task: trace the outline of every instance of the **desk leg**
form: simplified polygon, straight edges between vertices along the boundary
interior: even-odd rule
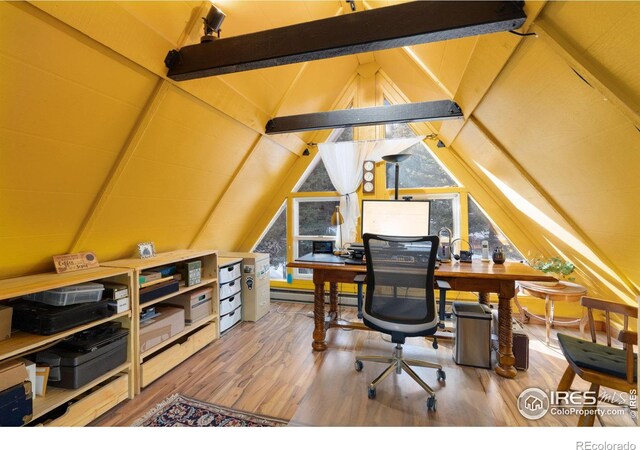
[[[546,339],[545,341],[548,346],[550,339],[550,330],[553,319],[552,314],[553,308],[553,304],[548,295],[545,298],[545,319]]]
[[[324,299],[324,281],[319,282],[315,282],[314,297],[314,322],[313,341],[312,346],[315,351],[324,351],[328,347],[325,339],[326,335],[325,324]]]
[[[331,320],[337,319],[338,291],[338,283],[334,282],[330,282],[330,308],[329,313]]]
[[[511,301],[512,295],[510,296],[507,288],[506,292],[500,292],[499,297],[499,345],[498,364],[495,369],[497,374],[506,378],[515,378],[517,373],[514,366],[515,362],[515,358],[513,354],[512,326]],[[515,289],[511,288],[511,295]]]
[[[482,304],[489,306],[490,303],[489,298],[489,293],[487,292],[479,292],[479,303]]]

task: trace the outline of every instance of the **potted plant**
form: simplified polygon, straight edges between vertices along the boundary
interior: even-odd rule
[[[556,278],[572,282],[576,279],[568,276],[575,271],[575,264],[558,257],[552,257],[547,259],[541,259],[541,258],[533,260],[531,265],[532,267],[545,273],[552,273]],[[558,284],[558,282],[538,282],[537,284],[554,286]]]

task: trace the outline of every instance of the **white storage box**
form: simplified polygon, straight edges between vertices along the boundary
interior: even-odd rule
[[[237,293],[237,294],[224,299],[220,301],[220,309],[219,313],[221,316],[227,314],[241,306],[242,302],[241,293]]]
[[[220,323],[220,333],[224,332],[236,324],[241,321],[241,312],[242,308],[238,306],[238,308],[229,313],[225,315],[221,316]]]
[[[222,284],[236,279],[241,276],[241,262],[240,262],[227,266],[219,268],[219,283]]]
[[[104,285],[99,283],[93,283],[89,282],[70,286],[62,287],[54,289],[26,295],[23,297],[29,300],[56,306],[63,306],[75,304],[97,302],[101,300],[104,289]]]
[[[237,279],[229,283],[221,284],[220,289],[220,299],[224,299],[233,295],[241,291],[242,287],[241,283],[241,279]]]

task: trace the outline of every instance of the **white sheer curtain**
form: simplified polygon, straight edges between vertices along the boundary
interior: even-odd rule
[[[361,182],[363,173],[363,162],[367,160],[380,161],[384,155],[401,153],[422,140],[425,136],[418,136],[413,138],[360,141],[334,142],[318,144],[319,152],[333,186],[340,195],[340,211],[343,215],[344,221],[339,234],[344,242],[354,242],[356,238],[356,226],[359,215],[359,208],[357,196],[355,192]],[[339,242],[337,246],[342,246],[343,242]]]

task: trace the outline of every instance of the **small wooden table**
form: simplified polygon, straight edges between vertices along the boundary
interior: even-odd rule
[[[435,279],[447,281],[453,290],[475,292],[480,293],[480,301],[488,304],[488,293],[498,293],[499,301],[499,337],[498,364],[495,369],[496,373],[507,378],[514,378],[517,372],[514,366],[515,361],[512,345],[512,322],[511,299],[515,297],[516,290],[515,286],[516,280],[541,281],[556,281],[554,278],[521,263],[507,263],[498,265],[487,262],[475,261],[471,263],[443,263],[435,271]],[[330,264],[321,262],[296,261],[286,264],[290,268],[304,268],[313,270],[314,294],[314,327],[312,348],[317,351],[323,351],[327,349],[326,330],[333,327],[356,329],[369,329],[363,323],[337,320],[337,283],[354,283],[354,277],[358,274],[367,272],[365,265]],[[330,304],[329,317],[325,317],[324,297],[325,293],[325,282],[329,282],[330,292]]]
[[[521,293],[545,300],[545,313],[544,317],[538,316],[523,309],[520,305],[516,298],[517,305],[521,312],[525,316],[530,316],[545,322],[546,330],[546,343],[549,344],[550,330],[554,323],[565,325],[580,323],[580,332],[583,334],[586,322],[586,316],[583,314],[581,318],[573,320],[557,321],[554,317],[554,302],[558,301],[565,302],[575,302],[580,301],[581,297],[587,294],[587,289],[579,284],[563,281],[559,281],[556,286],[543,285],[529,281],[519,281],[518,284]]]

